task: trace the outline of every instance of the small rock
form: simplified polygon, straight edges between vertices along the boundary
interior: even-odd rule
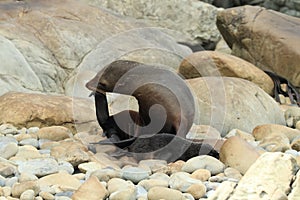
[[[206,188],[204,184],[202,183],[198,183],[200,184],[194,184],[187,188],[186,192],[191,194],[195,199],[198,199],[204,196],[206,192]]]
[[[51,155],[59,161],[66,161],[70,163],[75,167],[77,167],[79,164],[90,161],[90,158],[87,152],[88,152],[88,149],[82,144],[78,142],[70,141],[60,141],[57,146],[53,146],[51,149]]]
[[[0,156],[3,158],[7,159],[11,158],[11,157],[16,155],[19,149],[18,145],[15,143],[1,144],[0,142],[1,147],[0,148]]]
[[[70,174],[73,174],[74,172],[74,168],[69,162],[63,161],[59,161],[58,164],[59,166],[58,167],[59,169],[57,170],[61,171],[65,171]]]
[[[151,169],[151,172],[154,173],[158,171],[160,171],[164,168],[167,168],[167,162],[164,160],[154,160],[148,159],[150,160],[142,160],[139,162],[139,166],[137,167],[142,168],[145,166],[146,166]]]
[[[28,181],[33,181],[38,180],[38,177],[31,173],[26,172],[22,172],[24,173],[21,173],[19,177],[19,181],[20,183]]]
[[[162,187],[168,187],[168,185],[169,185],[167,181],[155,179],[151,179],[147,180],[143,180],[138,183],[138,185],[139,185],[146,189],[147,191],[153,187],[157,187],[155,186]]]
[[[50,193],[45,191],[41,191],[39,194],[40,197],[42,197],[42,199],[47,200],[54,200],[55,198],[55,196],[54,195]]]
[[[137,192],[136,198],[139,199],[143,200],[147,200],[147,190],[141,186],[139,185],[137,185],[136,188],[136,194]]]
[[[111,193],[111,195],[109,197],[110,200],[136,200],[136,189],[134,188],[129,188],[129,189],[117,191],[113,193]]]
[[[9,164],[10,163],[0,162],[0,175],[4,177],[8,177],[14,175],[17,171],[17,167],[16,169],[15,165]]]
[[[130,180],[135,183],[137,183],[142,180],[145,179],[149,178],[149,173],[143,169],[136,167],[130,167],[126,168],[123,168],[122,171],[122,178],[129,180]]]
[[[18,133],[17,130],[18,129],[11,124],[3,124],[1,125],[0,126],[0,135],[2,134],[4,135],[11,134],[13,135]]]
[[[285,117],[286,121],[291,121],[291,124],[288,125],[291,127],[296,127],[297,122],[300,121],[300,108],[298,107],[292,107],[292,106],[288,108],[285,112]]]
[[[134,189],[135,188],[134,184],[130,181],[126,181],[122,179],[118,178],[112,178],[112,179],[108,181],[107,186],[107,188],[110,194],[111,194],[118,191],[130,189]]]
[[[25,145],[29,145],[33,146],[37,148],[39,147],[39,143],[37,139],[33,138],[26,138],[28,139],[24,139],[19,142],[19,144],[24,146]]]
[[[44,186],[51,186],[55,185],[60,187],[61,188],[68,188],[73,190],[77,190],[80,186],[81,185],[80,181],[68,173],[60,172],[59,173],[48,175],[41,178],[37,180],[37,182],[41,187]]]
[[[104,199],[108,196],[108,192],[106,189],[99,181],[96,177],[92,176],[85,182],[80,186],[78,190],[76,190],[72,197],[73,200],[84,200],[88,198],[90,200],[95,200]]]
[[[278,132],[279,133],[272,132],[272,134],[268,136],[265,137],[260,141],[259,146],[265,149],[270,152],[285,152],[285,151],[290,149],[290,142],[286,135],[282,133]]]
[[[172,174],[178,172],[180,172],[185,163],[185,161],[179,160],[173,163],[169,163],[168,165],[169,171],[168,169],[168,174]]]
[[[40,191],[40,187],[36,181],[26,181],[28,182],[16,183],[14,184],[12,188],[12,196],[15,197],[20,197],[22,193],[28,190],[30,190],[34,191],[34,195],[37,195]]]
[[[225,199],[229,199],[230,196],[232,192],[233,192],[236,185],[236,183],[227,181],[223,181],[220,186],[211,194],[207,194],[208,198],[207,200],[214,200],[221,199],[219,200]]]
[[[202,156],[197,156],[190,159],[183,165],[182,170],[183,171],[190,173],[191,173],[197,170],[198,169],[206,169],[210,171],[212,175],[213,174],[216,174],[222,172],[223,172],[224,168],[225,168],[224,164],[215,158],[207,155],[200,155]]]
[[[27,132],[28,134],[33,133],[34,134],[38,132],[40,128],[38,127],[31,127],[27,129]]]
[[[22,193],[20,197],[20,200],[34,200],[35,194],[35,192],[34,191],[30,189],[31,190],[27,190]]]
[[[186,200],[195,200],[195,198],[189,193],[183,193],[183,195],[185,199]]]
[[[46,139],[54,141],[60,141],[65,139],[68,138],[72,137],[72,133],[71,132],[68,128],[60,126],[52,126],[50,127],[44,127],[42,128],[37,132],[39,139]]]
[[[20,163],[18,167],[19,172],[21,173],[25,172],[33,174],[39,177],[55,173],[57,173],[59,168],[58,164],[56,160],[52,158],[46,158],[42,159],[38,158],[40,159],[33,159],[26,161],[20,162]]]
[[[238,136],[245,140],[245,141],[250,142],[255,141],[255,139],[251,133],[249,133],[242,131],[238,129],[233,129],[224,137],[228,139],[229,138],[233,136]]]
[[[103,169],[97,170],[90,173],[90,176],[95,176],[101,181],[103,181],[108,182],[110,179],[115,178],[121,178],[121,172],[118,170],[116,170],[112,168],[105,168]],[[87,176],[89,176],[89,173],[87,173]]]
[[[31,139],[37,139],[37,136],[35,135],[24,133],[22,133],[14,136],[18,142],[21,142],[22,140]]]
[[[291,144],[291,148],[294,150],[298,151],[299,153],[300,149],[300,134],[298,137],[294,138]]]
[[[43,158],[43,155],[40,154],[38,150],[34,147],[32,146],[26,145],[24,146],[19,146],[19,149],[16,155],[15,156],[10,158],[11,161],[25,161],[30,159]]]
[[[78,169],[83,173],[86,173],[87,171],[92,172],[103,168],[103,167],[100,163],[94,162],[88,162],[86,163],[82,163],[78,165]]]
[[[282,125],[276,124],[263,124],[265,125],[260,125],[255,127],[252,132],[252,134],[255,138],[255,139],[259,141],[275,132],[276,133],[278,133],[285,134],[291,142],[294,138],[300,135],[300,130],[296,129],[293,129]]]
[[[232,179],[240,180],[242,177],[241,173],[237,170],[233,168],[229,167],[225,169],[224,172],[225,176],[229,178],[234,178]]]
[[[7,197],[10,196],[11,196],[11,192],[12,188],[7,186],[3,187],[2,186],[3,196]]]
[[[211,172],[209,170],[205,169],[199,169],[195,171],[191,174],[191,178],[197,179],[203,181],[207,181],[211,176]]]
[[[195,179],[191,178],[189,173],[184,172],[179,172],[172,174],[170,178],[169,184],[170,188],[178,190],[182,192],[187,192],[188,188],[193,185],[201,184],[205,187],[202,182],[202,181]]]
[[[241,172],[240,173],[244,174],[248,169],[256,160],[260,155],[258,151],[244,140],[237,136],[233,136],[226,140],[222,147],[221,146],[220,155],[220,160],[227,166],[233,167],[234,168]]]
[[[166,174],[159,172],[153,174],[148,178],[152,179],[156,179],[158,180],[167,181],[167,183],[170,179],[170,177]]]
[[[10,187],[11,187],[16,183],[18,182],[18,177],[10,177],[12,178],[7,178],[5,184],[5,186]]]
[[[185,200],[184,196],[180,191],[163,187],[153,187],[148,191],[148,195],[147,196],[148,200],[157,200],[161,199],[168,200]]]

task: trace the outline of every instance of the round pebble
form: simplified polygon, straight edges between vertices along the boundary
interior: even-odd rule
[[[35,194],[35,192],[34,191],[30,189],[31,190],[27,190],[22,193],[20,197],[20,200],[34,200]]]
[[[149,178],[149,172],[137,167],[126,167],[128,168],[123,168],[122,171],[122,178],[129,180],[130,180],[135,183],[137,183],[142,180],[145,179]]]
[[[207,181],[211,176],[211,174],[209,170],[205,169],[199,169],[195,171],[191,174],[191,178],[197,179],[203,181]]]
[[[143,180],[138,183],[138,185],[139,185],[146,189],[147,191],[153,187],[159,186],[160,187],[168,187],[168,182],[163,180],[154,179],[151,179],[147,180]]]
[[[184,196],[180,191],[168,188],[162,187],[153,187],[148,191],[148,195],[147,196],[148,200],[157,200],[161,199],[168,200],[185,200],[185,198]]]

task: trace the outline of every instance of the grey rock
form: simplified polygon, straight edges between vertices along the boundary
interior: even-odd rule
[[[58,170],[61,171],[65,171],[70,174],[73,174],[74,172],[74,167],[69,162],[63,161],[59,161],[58,164]]]
[[[142,180],[145,179],[149,178],[149,172],[144,170],[144,169],[139,168],[135,167],[129,167],[127,168],[123,168],[122,171],[122,178],[132,181],[132,182],[137,183]]]
[[[18,170],[20,173],[25,172],[33,174],[39,177],[55,173],[57,173],[59,169],[59,166],[56,160],[52,158],[41,158],[37,159],[33,159],[26,161],[21,161],[18,167]]]
[[[20,145],[29,145],[33,146],[37,148],[39,147],[39,143],[37,139],[33,138],[26,138],[28,139],[24,139],[19,142]]]

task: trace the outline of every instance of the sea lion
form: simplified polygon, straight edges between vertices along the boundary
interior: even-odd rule
[[[202,143],[202,141],[196,141],[188,140],[173,134],[163,133],[165,134],[158,134],[151,136],[143,135],[139,137],[129,139],[132,143],[125,149],[115,153],[113,156],[118,157],[125,156],[129,156],[133,157],[138,160],[151,159],[160,159],[165,160],[168,162],[173,162],[177,160],[181,160],[186,161],[191,158],[200,155],[209,155],[219,159],[219,154],[212,146],[208,144]],[[101,144],[112,144],[107,141]],[[118,141],[121,143],[127,141]]]
[[[195,104],[193,96],[190,90],[183,79],[176,73],[168,69],[160,67],[147,65],[133,61],[121,60],[113,62],[97,73],[95,77],[86,84],[86,87],[96,93],[100,93],[104,94],[108,92],[118,93],[133,96],[137,99],[139,107],[138,119],[137,121],[142,122],[137,135],[144,135],[160,133],[167,133],[176,134],[181,137],[185,137],[193,122],[195,111]],[[108,120],[107,123],[112,123],[115,131],[125,116],[119,119],[114,116],[114,120]],[[120,138],[124,138],[124,129],[122,132],[117,131],[112,135],[116,135]],[[131,119],[129,110],[127,112],[127,119]],[[103,119],[107,119],[106,115]],[[126,133],[130,135],[132,133]]]

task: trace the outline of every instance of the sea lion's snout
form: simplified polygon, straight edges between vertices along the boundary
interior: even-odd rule
[[[87,88],[93,92],[89,95],[91,96],[96,92],[100,93],[105,94],[106,91],[105,84],[100,83],[99,80],[98,76],[94,77],[93,79],[86,83],[85,87],[86,85],[86,89]]]

